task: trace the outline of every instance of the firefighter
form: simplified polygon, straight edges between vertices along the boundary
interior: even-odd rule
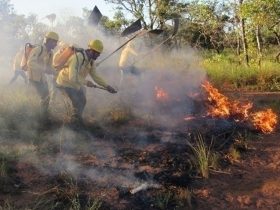
[[[90,87],[97,87],[92,81],[86,79],[88,73],[93,80],[93,81],[99,85],[105,88],[108,92],[112,93],[116,93],[117,91],[106,83],[97,73],[96,70],[95,60],[99,57],[103,50],[103,43],[99,40],[91,40],[88,45],[88,49],[74,53],[67,61],[64,66],[60,71],[57,77],[56,81],[57,85],[67,97],[69,97],[72,103],[74,110],[72,121],[72,125],[83,125],[83,121],[82,116],[86,103],[85,86]]]
[[[24,80],[26,85],[28,82],[27,77],[25,73],[21,68],[20,63],[21,65],[21,60],[23,56],[24,52],[24,50],[22,47],[16,54],[14,59],[13,64],[14,75],[10,81],[9,84],[11,84],[17,80],[18,76],[21,76]]]
[[[54,74],[54,70],[52,66],[53,49],[57,46],[57,44],[59,37],[57,33],[51,31],[45,35],[43,44],[32,49],[29,56],[27,60],[27,72],[29,80],[30,85],[34,87],[40,97],[41,101],[40,100],[41,108],[41,116],[44,120],[48,120],[48,111],[49,103],[50,99],[48,86],[46,78],[46,74]]]
[[[122,51],[120,56],[119,63],[119,68],[122,74],[130,74],[137,75],[140,73],[133,64],[134,63],[136,58],[138,55],[138,54],[135,49],[135,45],[131,41],[127,43],[127,44]]]

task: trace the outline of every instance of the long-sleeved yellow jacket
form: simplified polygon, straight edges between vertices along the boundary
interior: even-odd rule
[[[29,79],[35,81],[45,81],[45,73],[50,70],[54,72],[54,70],[52,66],[52,62],[53,54],[51,50],[49,53],[44,45],[40,46],[35,47],[32,51],[31,51],[27,61],[27,71]]]
[[[82,54],[81,52],[77,52],[70,57],[66,63],[64,68],[60,71],[57,77],[56,82],[59,86],[72,88],[76,89],[80,89],[82,85],[86,85],[87,81],[86,79],[87,75],[90,75],[93,80],[99,85],[104,87],[108,87],[105,81],[98,75],[96,71],[96,67],[94,61],[90,61],[87,56],[86,53]]]
[[[24,50],[19,50],[21,51],[17,52],[14,58],[13,63],[13,69],[14,71],[22,69],[21,68],[21,61],[24,54]]]
[[[124,49],[122,51],[120,57],[119,64],[119,68],[121,68],[121,69],[126,67],[132,64],[132,59],[130,59],[134,56],[138,56],[137,55],[136,51],[135,51],[130,43],[128,43]]]

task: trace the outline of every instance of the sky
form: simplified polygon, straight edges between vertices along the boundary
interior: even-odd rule
[[[11,0],[10,2],[14,5],[14,9],[17,14],[22,14],[26,15],[33,14],[37,14],[39,18],[43,18],[47,15],[54,13],[57,15],[57,18],[61,18],[69,16],[82,16],[82,9],[84,8],[93,9],[95,5],[97,6],[103,15],[112,18],[114,11],[112,5],[106,4],[104,0],[46,0],[42,1],[38,0]]]

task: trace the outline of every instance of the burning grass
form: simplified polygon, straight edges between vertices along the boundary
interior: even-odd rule
[[[272,133],[276,126],[278,121],[278,117],[277,116],[271,109],[268,109],[266,110],[253,113],[251,117],[252,117],[252,122],[256,129],[260,130],[264,133]]]
[[[209,107],[208,114],[209,115],[213,117],[228,118],[232,118],[237,121],[242,121],[248,118],[248,113],[251,108],[252,108],[253,104],[249,102],[247,103],[242,104],[241,102],[233,100],[231,100],[222,94],[207,81],[201,86],[207,91],[208,95],[208,99],[210,103]]]
[[[192,206],[192,196],[189,190],[192,179],[198,175],[206,178],[214,171],[220,169],[219,163],[234,142],[234,136],[239,128],[225,127],[226,132],[218,130],[220,124],[225,125],[226,120],[219,119],[220,115],[214,115],[210,118],[191,118],[189,122],[197,122],[197,128],[191,123],[182,120],[186,111],[180,109],[182,104],[186,106],[191,98],[171,101],[175,98],[171,92],[157,86],[157,90],[152,88],[153,99],[158,109],[162,106],[163,111],[156,113],[164,114],[168,112],[169,116],[177,119],[180,123],[169,126],[154,123],[160,118],[151,111],[147,117],[134,115],[131,107],[119,106],[107,109],[100,114],[100,124],[87,118],[85,127],[78,130],[72,130],[63,123],[39,131],[33,123],[26,125],[30,130],[37,131],[22,138],[21,134],[26,130],[19,126],[4,128],[17,134],[12,137],[21,143],[19,147],[28,152],[18,152],[18,158],[12,162],[5,159],[0,159],[0,176],[10,175],[12,181],[8,182],[5,193],[0,191],[0,205],[5,206],[5,194],[10,194],[12,199],[9,203],[16,207],[21,207],[24,199],[26,208],[41,209],[136,209],[181,209]],[[249,120],[251,116],[249,111],[250,107],[238,102],[233,103],[215,89],[216,100],[220,100],[230,107],[223,106],[219,113],[223,113],[229,120],[232,114],[237,122]],[[18,100],[12,108],[6,107],[9,102],[0,105],[0,109],[4,106],[9,118],[0,110],[1,117],[5,120],[15,117],[25,99]],[[70,104],[66,103],[66,117],[59,115],[62,122],[71,115]],[[198,127],[202,131],[200,136],[195,135]],[[14,170],[10,173],[6,168],[12,165]],[[13,197],[14,193],[22,200],[18,201]],[[262,118],[254,118],[262,122],[266,120]],[[32,104],[37,109],[38,104]],[[7,145],[7,140],[1,142]],[[211,105],[216,103],[213,99]],[[60,111],[55,109],[52,113]],[[206,87],[211,88],[210,83]],[[179,111],[175,109],[171,111],[175,106]],[[233,111],[238,107],[239,111]],[[11,135],[6,137],[11,139]],[[27,113],[22,112],[23,116]]]
[[[277,115],[270,109],[262,111],[256,112],[252,112],[253,103],[249,102],[243,104],[239,101],[231,100],[222,94],[207,81],[201,86],[206,90],[208,96],[208,100],[210,103],[209,107],[208,114],[213,117],[225,118],[226,119],[231,118],[238,122],[239,121],[245,121],[251,124],[258,130],[264,133],[270,133],[274,131],[276,127],[277,123]]]
[[[159,101],[163,102],[168,100],[169,99],[169,95],[163,88],[156,86],[155,87],[155,97],[157,101]]]

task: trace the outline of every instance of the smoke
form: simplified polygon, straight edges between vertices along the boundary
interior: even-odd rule
[[[21,155],[20,162],[27,163],[35,167],[42,174],[53,177],[65,172],[73,177],[73,178],[78,179],[82,177],[92,181],[99,186],[106,187],[110,186],[132,188],[137,186],[144,181],[135,177],[135,173],[138,171],[133,164],[125,164],[125,167],[120,165],[116,160],[119,160],[118,153],[115,151],[120,145],[113,142],[105,142],[92,136],[91,134],[87,133],[76,132],[67,128],[61,128],[47,134],[41,139],[42,143],[40,146],[40,151],[38,151],[34,145],[21,144],[20,147],[23,155]],[[13,141],[14,146],[13,151],[17,150],[18,146]],[[8,149],[3,147],[0,149]]]
[[[0,43],[4,50],[0,56],[1,68],[1,89],[0,118],[1,144],[7,144],[7,138],[21,147],[23,151],[19,155],[21,161],[30,163],[38,169],[41,173],[53,176],[58,174],[62,171],[67,171],[75,177],[84,176],[102,185],[134,187],[141,182],[134,174],[138,169],[132,165],[128,165],[126,169],[118,166],[119,153],[117,149],[121,146],[116,143],[93,136],[92,132],[72,130],[59,124],[58,128],[53,128],[49,130],[40,130],[41,122],[38,117],[39,109],[39,99],[36,93],[19,78],[11,87],[7,85],[13,74],[12,67],[12,61],[15,54],[29,39],[17,40],[13,30],[0,31]],[[119,90],[117,94],[111,94],[106,91],[98,89],[87,89],[87,103],[84,115],[85,121],[93,119],[94,123],[101,124],[103,130],[110,129],[111,125],[107,127],[102,123],[106,114],[114,114],[111,110],[130,110],[134,117],[141,119],[147,117],[151,118],[153,123],[169,128],[175,127],[178,119],[183,119],[185,115],[193,111],[193,104],[189,94],[199,90],[201,82],[205,77],[205,72],[199,66],[200,58],[192,48],[175,49],[163,48],[156,49],[146,41],[147,37],[139,36],[133,41],[137,48],[138,56],[135,64],[138,74],[124,74],[122,79],[118,65],[121,50],[119,51],[103,63],[97,67],[97,71],[106,81],[110,85]],[[33,30],[40,30],[38,36],[49,30],[58,32],[62,41],[86,48],[90,39],[101,39],[104,44],[104,51],[97,62],[113,51],[123,43],[123,39],[107,35],[100,27],[87,27],[81,18],[71,17],[63,23],[59,23],[53,28],[41,26]],[[67,111],[62,95],[58,92],[52,102],[51,109],[52,117],[56,120],[62,122]],[[168,99],[164,101],[157,100],[155,94],[155,86],[163,89],[168,95]],[[10,146],[1,148],[1,152],[8,150],[12,153],[16,150]],[[92,161],[89,165],[83,164],[83,162]],[[9,133],[15,133],[12,137]]]
[[[137,56],[135,65],[137,74],[126,73],[122,76],[116,60],[108,61],[99,67],[99,72],[107,79],[108,83],[120,90],[117,95],[111,95],[100,90],[88,90],[88,98],[94,102],[96,110],[102,109],[107,106],[118,106],[128,107],[132,110],[133,114],[139,117],[148,115],[153,117],[158,123],[168,127],[176,126],[176,121],[193,112],[193,102],[190,96],[191,94],[199,92],[201,82],[205,79],[206,73],[199,65],[200,59],[194,50],[189,48],[169,50],[155,50],[145,46],[141,46]],[[161,89],[168,95],[166,100],[156,99],[156,89]],[[119,58],[120,54],[114,56]]]

